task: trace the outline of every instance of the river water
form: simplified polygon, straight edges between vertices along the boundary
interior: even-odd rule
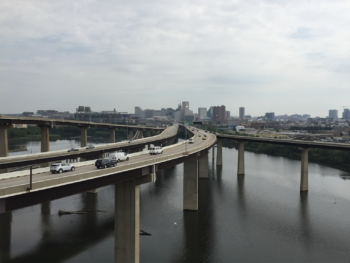
[[[223,147],[223,167],[216,167],[209,153],[209,179],[199,179],[199,211],[183,211],[183,164],[162,171],[156,182],[141,186],[140,228],[153,236],[140,236],[140,262],[350,262],[350,169],[346,167],[333,168],[313,163],[309,164],[309,192],[299,193],[300,175],[300,161],[248,152],[245,153],[246,175],[237,177],[237,150]],[[99,188],[97,195],[84,193],[19,210],[1,216],[1,248],[2,262],[114,262],[114,186]],[[76,215],[58,216],[58,209],[71,210],[99,209],[107,212]]]

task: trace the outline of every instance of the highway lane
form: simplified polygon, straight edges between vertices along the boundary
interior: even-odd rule
[[[172,125],[166,129],[159,135],[144,138],[135,140],[134,143],[130,144],[128,142],[108,143],[110,144],[100,145],[97,146],[93,149],[85,149],[85,147],[78,148],[80,151],[67,152],[67,150],[46,152],[38,153],[34,154],[20,155],[4,157],[0,157],[0,168],[2,163],[3,165],[8,164],[13,164],[18,163],[18,166],[20,166],[20,163],[24,161],[38,160],[46,158],[50,158],[59,159],[63,160],[73,158],[69,156],[73,156],[84,154],[91,154],[100,153],[102,150],[106,152],[113,151],[117,148],[119,148],[138,145],[139,144],[152,143],[154,141],[165,139],[176,134],[177,130],[177,125]]]
[[[147,153],[141,155],[135,156],[130,158],[129,161],[118,163],[118,166],[124,166],[128,164],[151,160],[153,158],[161,157],[183,152],[185,151],[185,145],[180,143],[175,147],[163,147],[163,154],[159,155],[151,155]],[[92,171],[97,169],[94,164],[77,168],[75,171],[66,172],[61,174],[53,174],[49,172],[38,174],[33,174],[33,183],[36,182],[68,176]],[[208,141],[216,140],[216,137],[212,134],[206,133],[201,130],[196,131],[196,128],[193,132],[198,135],[201,135],[201,137],[196,136],[195,143],[191,144],[187,144],[187,150],[193,150],[202,146]],[[29,176],[21,176],[23,177],[12,178],[8,179],[0,180],[0,189],[18,185],[29,184]],[[202,140],[202,137],[205,133],[208,137],[207,140]]]

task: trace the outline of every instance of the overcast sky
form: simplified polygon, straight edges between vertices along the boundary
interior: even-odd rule
[[[61,0],[57,1],[15,0],[0,0],[0,113],[11,113],[44,109],[67,110],[74,112],[79,105],[91,107],[93,111],[112,110],[134,112],[134,106],[145,108],[176,107],[180,101],[189,101],[191,110],[197,112],[199,107],[225,105],[232,115],[238,115],[238,108],[244,105],[247,114],[257,116],[273,110],[276,114],[306,114],[326,116],[329,109],[338,109],[341,116],[342,106],[350,106],[350,0],[295,0],[291,1],[275,0],[243,0],[165,1],[149,0],[105,1]]]

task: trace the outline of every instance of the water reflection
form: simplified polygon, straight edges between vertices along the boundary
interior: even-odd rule
[[[11,230],[12,216],[12,212],[8,212],[4,214],[0,214],[0,262],[6,262],[10,260],[11,252]]]
[[[50,206],[51,202],[45,202],[41,204],[41,223],[42,235],[42,239],[45,239],[49,237],[51,226],[51,221]]]

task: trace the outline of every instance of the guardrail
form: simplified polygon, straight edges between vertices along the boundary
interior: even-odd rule
[[[204,149],[211,147],[216,141],[215,135],[211,134],[207,136],[212,136],[213,140],[209,140],[200,147],[195,149],[190,150],[186,152],[185,151],[165,156],[153,158],[150,160],[138,162],[130,164],[126,163],[122,165],[104,170],[95,170],[90,172],[86,172],[78,174],[63,176],[63,177],[39,181],[32,184],[32,188],[31,192],[38,191],[46,189],[73,183],[74,182],[78,182],[100,177],[107,176],[120,173],[131,170],[145,167],[150,166],[180,158],[196,153]],[[9,197],[15,195],[22,194],[27,192],[28,184],[29,183],[0,189],[0,198]]]

